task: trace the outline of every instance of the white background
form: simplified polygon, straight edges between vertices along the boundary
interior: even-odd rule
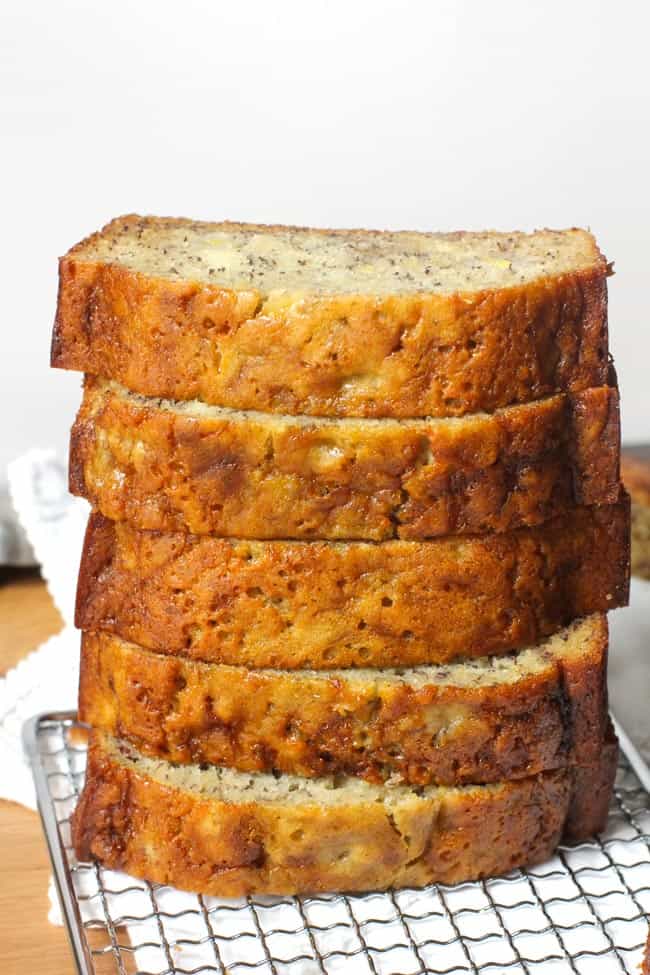
[[[648,4],[639,0],[421,0],[354,0],[249,2],[245,0],[146,0],[142,1],[3,0],[0,6],[1,327],[0,366],[0,466],[29,445],[64,445],[79,393],[79,376],[48,371],[49,338],[56,297],[56,258],[81,237],[123,211],[343,226],[438,229],[591,226],[618,273],[610,282],[611,342],[622,386],[624,435],[627,441],[649,439],[648,221],[649,131]]]

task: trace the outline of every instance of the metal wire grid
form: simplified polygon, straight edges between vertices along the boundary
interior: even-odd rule
[[[33,767],[41,815],[54,867],[55,878],[78,969],[81,974],[157,975],[252,972],[275,975],[337,975],[342,972],[375,975],[478,973],[637,973],[648,929],[650,909],[650,798],[641,781],[650,773],[625,738],[607,831],[594,841],[560,848],[556,857],[541,867],[482,882],[357,896],[339,895],[298,898],[249,897],[234,902],[193,896],[77,861],[70,847],[69,820],[83,780],[86,748],[73,712],[35,717],[24,729],[25,746]]]

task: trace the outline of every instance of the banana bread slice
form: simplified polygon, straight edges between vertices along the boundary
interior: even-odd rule
[[[616,740],[606,742],[598,764],[542,773],[532,777],[490,785],[409,787],[373,785],[357,778],[306,779],[293,776],[244,773],[218,767],[181,766],[141,756],[128,744],[93,731],[84,790],[72,819],[73,843],[80,860],[97,859],[106,866],[164,884],[215,896],[237,896],[253,893],[289,894],[322,891],[366,891],[439,882],[452,883],[506,873],[514,868],[535,864],[551,856],[561,838],[582,840],[604,827],[616,766]]]
[[[567,390],[580,390],[607,383],[608,357],[606,294],[607,264],[591,235],[583,230],[438,234],[332,231],[127,216],[118,219],[71,250],[60,262],[59,300],[52,346],[52,365],[111,378],[144,395],[182,400],[195,399],[232,408],[318,415],[397,416],[450,416],[485,411]]]
[[[89,379],[72,435],[70,461],[71,491],[85,497],[107,517],[145,529],[252,538],[348,538],[352,539],[423,538],[456,533],[502,531],[522,525],[537,524],[577,503],[610,503],[620,498],[618,391],[606,386],[570,396],[562,395],[488,414],[454,419],[418,420],[307,418],[236,412],[194,402],[187,404],[145,399],[112,384]]]
[[[631,574],[650,580],[650,446],[626,447],[621,454],[621,476],[631,498]]]
[[[209,763],[250,771],[277,771],[310,777],[346,774],[376,781],[458,785],[520,778],[551,769],[595,762],[603,746],[607,716],[607,622],[601,614],[573,624],[543,643],[508,656],[459,661],[449,665],[396,670],[363,669],[319,671],[250,670],[243,667],[208,664],[146,650],[107,633],[84,633],[82,643],[79,713],[81,720],[129,742],[145,754],[177,763]]]
[[[85,539],[77,593],[76,625],[83,630],[106,630],[149,649],[219,663],[266,668],[384,667],[444,663],[455,657],[479,657],[532,645],[581,616],[621,606],[627,602],[629,578],[629,503],[580,508],[535,528],[497,535],[448,537],[424,542],[259,542],[141,531],[93,514]]]

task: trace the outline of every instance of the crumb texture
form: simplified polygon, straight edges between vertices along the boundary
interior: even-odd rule
[[[320,294],[392,294],[426,292],[449,293],[507,287],[604,264],[592,235],[581,230],[500,233],[496,232],[433,233],[311,230],[306,228],[131,218],[117,221],[76,249],[77,257],[119,265],[142,274],[157,277],[188,278],[240,291],[254,289],[265,297],[278,290]]]

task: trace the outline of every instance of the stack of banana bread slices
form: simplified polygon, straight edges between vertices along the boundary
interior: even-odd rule
[[[216,895],[374,889],[478,878],[544,860],[562,839],[586,838],[605,822],[616,762],[616,744],[607,719],[607,610],[626,604],[629,572],[629,504],[620,486],[618,395],[607,346],[606,263],[588,232],[422,234],[312,230],[128,216],[74,247],[62,260],[52,364],[86,372],[84,399],[71,436],[70,488],[93,504],[80,573],[76,617],[82,636],[80,717],[92,727],[86,783],[73,822],[77,854],[155,881]]]

